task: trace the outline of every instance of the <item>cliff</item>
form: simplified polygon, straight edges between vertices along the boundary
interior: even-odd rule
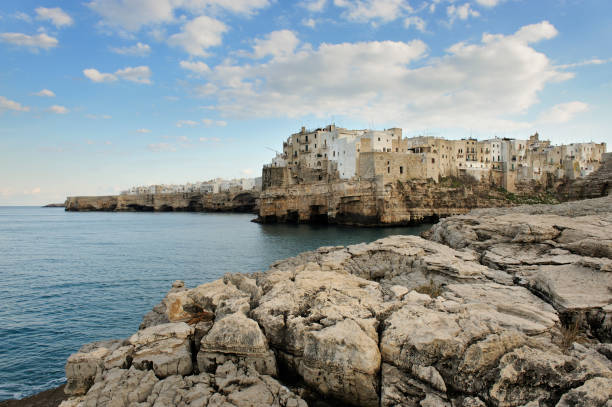
[[[313,405],[482,407],[487,406],[579,406],[608,407],[612,394],[612,197],[568,203],[479,210],[441,220],[425,237],[397,236],[346,247],[325,247],[274,263],[268,271],[249,275],[228,273],[225,278],[189,289],[178,280],[164,299],[145,316],[139,330],[127,339],[85,345],[68,359],[66,369],[68,399],[61,407],[130,406],[265,406],[302,407]]]
[[[302,184],[267,188],[261,193],[259,201],[260,207],[258,221],[262,223],[288,222],[301,223],[314,223],[318,222],[368,226],[399,225],[434,221],[440,218],[466,213],[475,208],[516,206],[521,200],[529,198],[534,202],[556,201],[553,197],[545,192],[531,192],[524,196],[512,194],[483,182],[476,182],[471,178],[446,178],[437,183],[432,180],[415,180],[402,182],[398,181],[384,185],[379,181],[338,181],[327,183]]]
[[[185,193],[169,194],[139,195],[98,196],[84,197],[68,197],[65,204],[66,211],[157,211],[161,212],[172,211],[217,212],[243,212],[258,213],[257,200],[259,193],[254,191],[243,191],[239,192],[228,192],[213,194]]]

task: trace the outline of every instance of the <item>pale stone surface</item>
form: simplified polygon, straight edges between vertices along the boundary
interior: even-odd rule
[[[200,347],[197,357],[199,371],[214,372],[217,366],[223,364],[228,360],[236,361],[239,357],[244,360],[261,374],[276,375],[276,361],[258,324],[254,320],[247,318],[241,311],[217,321],[200,343]]]
[[[134,351],[132,363],[137,368],[142,370],[153,369],[156,375],[161,378],[173,375],[185,375],[189,374],[193,371],[193,367],[191,349],[191,340],[194,332],[194,328],[182,322],[180,323],[171,323],[153,326],[137,332],[129,338],[130,344],[134,346]]]
[[[305,407],[307,401],[297,395],[309,395],[313,401],[328,397],[330,404],[343,403],[362,406],[446,406],[450,407],[588,405],[611,407],[609,389],[612,378],[612,348],[610,343],[612,322],[610,281],[612,261],[607,255],[612,207],[610,198],[556,206],[487,210],[441,221],[428,235],[438,243],[411,236],[396,236],[348,247],[326,247],[275,263],[267,272],[251,275],[229,274],[218,280],[189,290],[179,281],[130,340],[98,343],[85,346],[67,361],[67,375],[70,394],[86,396],[70,400],[71,407],[130,405],[137,407],[192,406],[260,406]],[[563,348],[561,320],[566,323],[580,316],[585,322]],[[271,376],[292,375],[303,388],[287,389]],[[183,322],[160,323],[164,320],[188,318],[195,326]]]

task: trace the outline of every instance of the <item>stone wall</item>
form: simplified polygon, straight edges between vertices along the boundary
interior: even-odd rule
[[[218,212],[243,212],[258,213],[257,202],[259,192],[249,191],[241,191],[239,192],[228,192],[213,194],[185,193],[167,194],[137,195],[100,196],[84,197],[68,197],[65,206],[67,211],[154,211],[158,212],[171,211]]]

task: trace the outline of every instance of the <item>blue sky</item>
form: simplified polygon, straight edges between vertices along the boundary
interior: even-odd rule
[[[524,138],[536,131],[556,144],[585,141],[612,142],[612,2],[605,0],[315,0],[309,1],[253,0],[19,0],[0,4],[0,205],[58,203],[69,195],[113,194],[132,185],[190,182],[218,177],[256,176],[285,138],[303,125],[313,128],[333,122],[347,128],[377,128],[402,127],[406,136],[426,134],[450,138],[507,136]]]

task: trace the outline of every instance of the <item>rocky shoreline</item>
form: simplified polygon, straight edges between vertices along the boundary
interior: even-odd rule
[[[184,193],[137,195],[89,196],[82,196],[68,197],[64,205],[66,211],[83,212],[94,211],[117,212],[226,212],[249,213],[258,213],[257,200],[260,192],[254,191],[240,191],[238,192],[224,192],[208,194],[196,193]]]
[[[445,218],[422,237],[396,236],[348,247],[325,247],[274,263],[268,271],[254,274],[228,274],[222,279],[190,289],[178,280],[163,300],[144,316],[140,329],[129,338],[86,345],[68,359],[66,369],[68,399],[61,407],[126,406],[268,406],[301,407],[312,405],[481,407],[485,406],[612,406],[612,203],[612,197],[559,204],[475,210],[466,215]]]

